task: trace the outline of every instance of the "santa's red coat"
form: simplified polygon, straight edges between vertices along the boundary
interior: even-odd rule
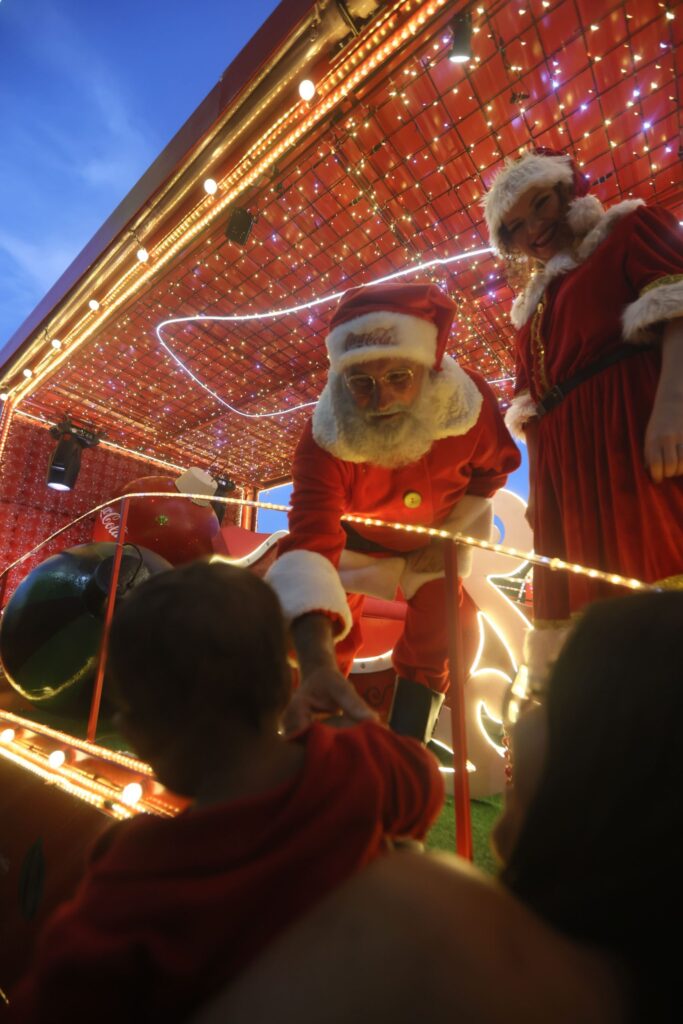
[[[449,518],[465,495],[488,499],[505,483],[508,473],[518,467],[521,457],[505,426],[494,393],[482,377],[473,371],[454,370],[473,381],[477,389],[472,425],[463,432],[436,439],[427,453],[416,463],[393,469],[341,459],[316,441],[312,422],[305,427],[294,458],[289,534],[280,541],[277,561],[269,575],[290,620],[308,612],[321,611],[333,618],[342,637],[353,629],[352,649],[360,644],[358,625],[360,602],[353,601],[354,626],[336,569],[347,540],[340,518],[347,513],[409,525],[440,526]],[[434,587],[435,609],[424,615],[418,630],[413,630],[409,607],[406,631],[413,637],[408,661],[440,662],[432,674],[442,677],[445,646],[439,623],[443,616],[443,591]],[[389,528],[356,524],[352,527],[362,536],[397,554],[428,545],[430,538]],[[343,669],[347,669],[354,651],[343,650]],[[409,665],[400,666],[410,676],[426,683],[427,679],[409,671]],[[436,644],[430,632],[441,636]],[[424,633],[424,646],[418,638]]]

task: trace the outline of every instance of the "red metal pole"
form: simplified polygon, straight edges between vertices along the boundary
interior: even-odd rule
[[[95,740],[107,658],[109,635],[115,605],[116,593],[120,571],[130,498],[122,498],[120,519],[110,583],[98,657],[98,664],[86,734],[87,739],[92,742]]]
[[[472,837],[467,759],[464,692],[465,674],[462,656],[461,627],[459,607],[458,566],[457,545],[452,542],[445,542],[446,612],[448,619],[448,648],[450,683],[449,698],[451,712],[454,776],[454,792],[456,852],[469,860],[473,859]]]

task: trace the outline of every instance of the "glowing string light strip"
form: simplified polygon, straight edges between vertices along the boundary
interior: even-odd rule
[[[13,750],[3,744],[0,748],[0,756],[10,761],[23,769],[28,770],[50,784],[54,784],[71,795],[91,804],[100,810],[106,811],[118,818],[131,817],[135,812],[131,807],[124,807],[109,793],[101,793],[96,785],[91,789],[88,783],[77,784],[53,771],[46,768],[36,759],[27,752]]]
[[[404,524],[351,514],[344,514],[340,518],[345,521],[362,525],[392,529],[398,532],[411,533],[455,542],[462,545],[491,551],[555,571],[566,571],[630,589],[652,592],[660,592],[661,588],[634,578],[630,578],[565,561],[557,557],[545,556],[458,533],[452,533],[438,528]],[[207,494],[198,494],[163,492],[134,492],[115,497],[94,507],[54,533],[0,571],[0,579],[40,549],[51,540],[75,524],[118,501],[137,498],[160,497],[174,499],[207,501]],[[290,506],[252,500],[213,496],[211,502],[289,512]]]
[[[302,303],[280,309],[257,313],[222,315],[197,314],[190,316],[170,318],[161,322],[154,328],[158,341],[184,373],[216,400],[230,411],[245,418],[256,419],[270,418],[287,415],[316,405],[318,400],[275,411],[260,413],[250,413],[235,407],[225,400],[193,373],[163,338],[163,328],[182,323],[211,322],[239,322],[270,320],[305,311],[340,299],[349,289],[345,289]],[[392,273],[375,279],[358,287],[368,287],[389,282],[407,276],[416,274],[435,266],[445,266],[453,263],[471,259],[492,252],[491,248],[487,247],[447,257],[433,259]],[[501,381],[514,379],[501,377]]]
[[[34,733],[47,736],[61,743],[67,744],[83,753],[102,759],[111,761],[139,773],[153,776],[153,769],[146,763],[137,759],[89,742],[43,724],[3,710],[0,714],[0,720],[11,721],[14,725]]]
[[[21,725],[30,736],[13,737],[8,741],[0,737],[0,754],[12,750],[9,759],[34,772],[47,781],[56,784],[70,793],[93,804],[106,811],[114,811],[117,817],[127,816],[144,811],[161,816],[173,817],[178,814],[180,807],[163,798],[163,792],[145,795],[144,789],[138,799],[132,803],[125,798],[125,789],[132,784],[140,786],[139,779],[134,778],[132,782],[122,786],[100,774],[93,775],[83,769],[77,761],[73,765],[66,761],[53,765],[48,754],[31,744],[31,737],[59,737],[60,744],[77,751],[84,752],[104,761],[115,762],[131,770],[137,775],[142,774],[156,779],[150,766],[131,757],[116,756],[116,752],[81,741],[76,738],[14,715],[3,713],[2,717],[13,720],[17,725]]]
[[[635,590],[656,591],[662,589],[634,578],[627,578],[615,573],[610,573],[565,561],[557,557],[549,557],[491,542],[459,533],[453,533],[435,528],[402,524],[349,514],[341,516],[343,520],[369,526],[376,526],[448,540],[467,546],[489,550],[556,571],[567,571],[631,589]]]

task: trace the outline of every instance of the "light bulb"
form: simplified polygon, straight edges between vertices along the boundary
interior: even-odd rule
[[[133,806],[138,803],[142,796],[143,792],[142,786],[139,783],[135,782],[127,784],[122,791],[121,796],[122,801],[128,805]]]
[[[149,253],[143,245],[137,250],[136,255],[137,259],[142,263],[148,262],[149,257]]]
[[[316,92],[316,88],[313,82],[308,79],[303,79],[299,84],[298,89],[301,99],[308,102],[313,98]]]
[[[52,348],[57,350],[61,348],[62,344],[61,340],[57,338],[53,338],[51,341],[51,346]]]
[[[205,191],[208,195],[214,195],[218,189],[218,185],[216,181],[212,178],[206,178],[203,183],[203,187]]]
[[[88,303],[90,309],[94,311],[97,311],[100,307],[98,300],[94,299],[90,299]]]
[[[66,759],[66,753],[62,750],[58,749],[51,752],[48,758],[48,765],[53,768],[58,768],[62,766]]]
[[[27,379],[32,377],[33,376],[33,372],[30,368],[26,368],[21,372],[23,372],[23,376],[27,378]]]

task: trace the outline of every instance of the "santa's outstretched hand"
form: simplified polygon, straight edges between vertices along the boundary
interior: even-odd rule
[[[378,720],[378,716],[359,695],[352,684],[339,672],[334,651],[334,640],[331,620],[325,614],[309,613],[294,621],[290,627],[299,662],[301,681],[282,717],[282,724],[286,735],[293,735],[308,727],[318,718],[342,715],[354,722],[369,720]]]
[[[332,716],[344,715],[347,721],[358,722],[369,720],[379,720],[377,715],[358,694],[354,687],[337,669],[325,666],[313,670],[303,681],[294,694],[283,715],[282,724],[286,735],[293,735],[310,726],[315,720]]]

